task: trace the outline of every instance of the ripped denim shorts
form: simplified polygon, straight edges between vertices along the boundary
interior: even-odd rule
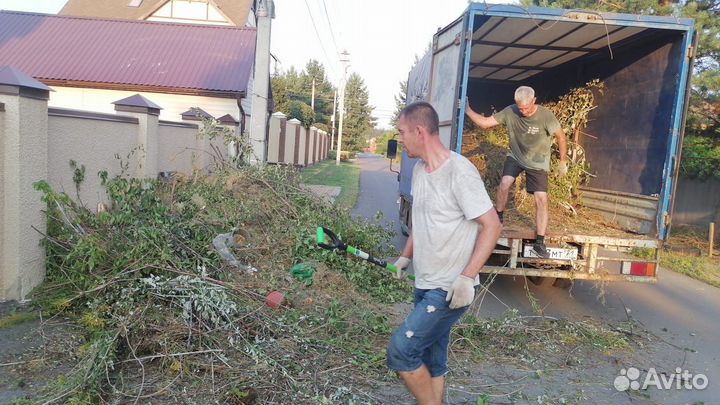
[[[449,304],[446,300],[447,291],[439,288],[430,290],[424,289],[415,289],[415,305],[413,310],[396,330],[391,339],[387,351],[387,363],[389,368],[398,371],[413,371],[417,369],[424,363],[427,367],[432,377],[444,376],[448,371],[447,365],[449,340],[451,328],[461,317],[470,306],[450,310]]]

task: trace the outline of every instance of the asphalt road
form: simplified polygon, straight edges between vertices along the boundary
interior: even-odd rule
[[[576,282],[570,290],[558,288],[551,285],[534,286],[530,283],[530,288],[546,315],[576,319],[589,318],[607,321],[623,321],[631,317],[657,337],[655,347],[647,346],[647,356],[641,356],[640,364],[621,364],[617,367],[636,367],[646,371],[653,366],[658,372],[666,370],[671,373],[678,367],[693,374],[703,373],[708,377],[709,385],[703,390],[668,390],[652,393],[652,400],[665,404],[720,404],[720,289],[708,285],[665,269],[659,269],[659,284],[649,285],[638,283],[611,283],[604,287],[604,304],[599,297],[601,290],[596,283],[588,282]],[[353,214],[373,219],[377,211],[383,212],[385,217],[379,221],[395,229],[397,234],[393,242],[400,251],[405,243],[398,224],[398,188],[397,175],[389,171],[389,160],[376,155],[362,154],[358,156],[361,168],[360,195]],[[498,276],[495,280],[478,311],[481,316],[498,317],[509,308],[515,308],[524,314],[533,314],[525,289],[526,282],[523,277]]]

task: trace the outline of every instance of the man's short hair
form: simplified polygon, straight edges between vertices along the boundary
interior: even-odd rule
[[[407,106],[400,112],[400,117],[405,117],[405,119],[414,124],[422,126],[426,128],[430,134],[439,134],[439,121],[438,114],[430,103],[423,101],[418,101]]]
[[[535,92],[534,89],[528,86],[520,86],[515,90],[514,100],[519,104],[525,105],[530,104],[535,96]]]

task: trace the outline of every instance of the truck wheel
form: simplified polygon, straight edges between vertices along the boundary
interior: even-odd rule
[[[565,278],[555,278],[555,279],[552,285],[555,287],[559,288],[566,289],[570,288],[572,285],[572,280]]]
[[[526,277],[529,281],[535,285],[540,286],[548,283],[552,278],[547,277],[535,276],[526,276]]]

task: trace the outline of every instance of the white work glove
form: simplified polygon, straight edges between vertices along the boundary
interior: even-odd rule
[[[447,293],[446,301],[450,301],[449,308],[452,309],[461,308],[470,305],[473,301],[475,292],[474,285],[474,279],[461,274],[454,282]]]
[[[562,177],[566,175],[568,171],[567,162],[565,161],[560,161],[558,167],[558,173],[560,177]]]
[[[408,267],[412,260],[406,257],[400,256],[393,265],[399,270],[393,274],[396,279],[404,279],[406,275],[406,271],[403,270]]]

